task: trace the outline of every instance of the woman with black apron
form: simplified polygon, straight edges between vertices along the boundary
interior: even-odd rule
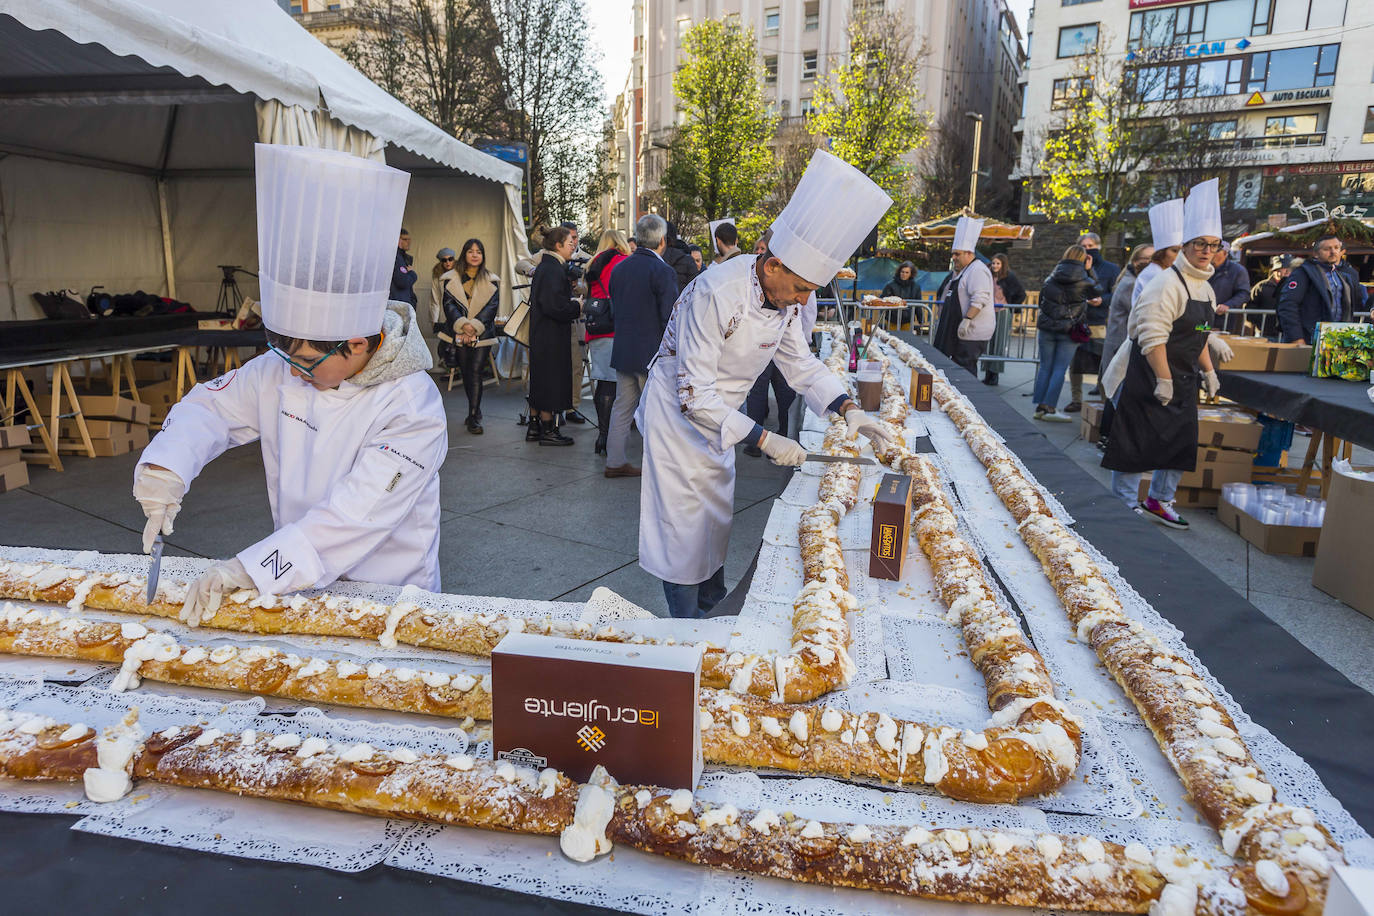
[[[1194,239],[1183,247],[1188,263],[1182,271],[1178,264],[1156,277],[1137,305],[1129,354],[1118,356],[1128,360],[1117,403],[1112,434],[1101,466],[1113,471],[1113,490],[1138,512],[1171,528],[1186,529],[1189,525],[1171,506],[1182,472],[1195,470],[1197,453],[1199,364],[1203,372],[1207,394],[1214,397],[1219,386],[1206,345],[1215,310],[1206,260],[1215,249],[1214,239]],[[1136,335],[1160,313],[1178,315],[1169,327],[1167,339],[1143,350]],[[1140,472],[1153,471],[1148,498],[1137,504]]]

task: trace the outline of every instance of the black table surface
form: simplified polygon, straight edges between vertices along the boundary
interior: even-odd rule
[[[1374,405],[1367,396],[1368,384],[1330,378],[1316,378],[1299,373],[1241,372],[1220,371],[1219,376],[1221,383],[1220,395],[1275,417],[1315,428],[1341,439],[1374,449]]]
[[[1077,520],[1076,528],[1110,559],[1157,610],[1182,630],[1189,645],[1249,714],[1302,756],[1366,829],[1374,828],[1374,800],[1367,791],[1374,752],[1374,696],[1360,690],[1227,587],[1187,552],[1127,510],[990,389],[922,343],[922,351],[953,380],[1031,470]],[[233,858],[70,831],[74,819],[67,816],[0,814],[0,873],[26,877],[6,887],[6,908],[13,912],[57,911],[88,905],[113,913],[158,913],[184,910],[193,889],[197,914],[242,913],[247,906],[266,914],[297,912],[308,906],[344,913],[471,907],[483,914],[599,913],[608,911],[379,866],[357,873]]]
[[[27,361],[75,360],[91,354],[141,349],[152,350],[185,346],[208,347],[265,347],[266,339],[263,330],[199,330],[193,323],[189,326],[173,326],[135,330],[97,336],[13,346],[0,327],[0,364],[21,364]]]

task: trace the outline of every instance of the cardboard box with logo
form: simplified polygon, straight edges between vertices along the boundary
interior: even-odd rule
[[[933,389],[933,374],[926,372],[914,370],[911,374],[911,378],[909,398],[911,405],[918,411],[928,412],[932,409]]]
[[[672,788],[694,788],[703,768],[697,707],[702,649],[690,646],[640,645],[555,638],[524,633],[509,633],[492,652],[493,757],[540,769],[554,766],[575,781],[584,782],[599,764],[621,783],[657,785]]]
[[[873,502],[873,512],[869,575],[874,578],[900,580],[904,571],[910,534],[911,501],[913,494],[910,476],[903,474],[884,474],[875,491]]]
[[[1374,517],[1374,468],[1351,467],[1346,461],[1337,461],[1334,466],[1312,579],[1314,586],[1370,617],[1374,617],[1374,564],[1371,560],[1369,541],[1370,522]]]
[[[1309,344],[1291,343],[1276,343],[1263,338],[1224,335],[1234,354],[1233,358],[1219,367],[1226,371],[1272,372],[1294,372],[1307,373],[1311,367],[1313,347]]]

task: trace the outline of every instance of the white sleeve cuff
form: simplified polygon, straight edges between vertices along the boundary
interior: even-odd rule
[[[261,595],[277,595],[313,587],[320,583],[324,570],[319,554],[296,525],[287,525],[261,541],[246,548],[237,555]]]

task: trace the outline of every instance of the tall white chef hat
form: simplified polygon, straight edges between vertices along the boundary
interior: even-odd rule
[[[1222,230],[1219,200],[1219,180],[1214,178],[1203,182],[1192,187],[1185,201],[1182,239],[1187,241],[1206,236],[1221,238]]]
[[[1184,240],[1183,230],[1184,226],[1184,199],[1178,198],[1159,203],[1150,208],[1149,213],[1153,247],[1157,250],[1181,246]]]
[[[951,246],[952,250],[975,251],[985,220],[962,215],[957,223],[953,241]]]
[[[260,281],[263,321],[268,329],[286,336],[320,341],[341,340],[377,334],[382,326],[409,181],[408,173],[338,151],[256,143],[255,153]]]
[[[791,270],[807,281],[818,286],[828,282],[859,247],[893,202],[890,196],[859,170],[824,150],[816,150],[791,199],[773,224],[769,249]]]

